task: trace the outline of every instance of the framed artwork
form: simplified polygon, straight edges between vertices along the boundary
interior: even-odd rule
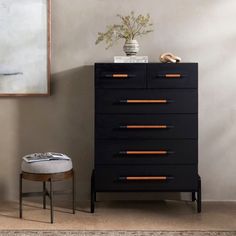
[[[51,0],[0,0],[0,30],[1,34],[0,39],[0,96],[45,96],[50,95],[50,73],[51,43]]]

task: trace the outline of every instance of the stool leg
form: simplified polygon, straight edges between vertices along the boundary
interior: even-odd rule
[[[20,174],[19,189],[19,215],[21,219],[22,217],[22,174]]]
[[[75,179],[75,175],[73,170],[72,179],[72,204],[73,214],[75,214],[76,204],[75,205],[76,199],[76,192]]]
[[[54,218],[53,215],[53,185],[51,177],[49,181],[50,183],[50,204],[51,218],[51,222],[52,224],[54,219],[52,218]]]
[[[43,185],[43,208],[46,209],[46,183],[44,180]]]

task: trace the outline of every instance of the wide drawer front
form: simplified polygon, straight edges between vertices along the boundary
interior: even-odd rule
[[[197,90],[193,89],[163,90],[152,89],[146,90],[142,89],[134,90],[126,89],[128,90],[115,90],[98,89],[96,92],[96,112],[99,113],[197,113]]]
[[[95,183],[96,191],[140,191],[144,190],[153,191],[157,190],[160,191],[169,191],[167,190],[176,191],[189,191],[193,190],[197,188],[197,166],[191,165],[184,166],[127,166],[105,167],[97,167],[95,171]]]
[[[197,164],[198,145],[196,140],[135,140],[96,140],[95,149],[95,165],[125,165],[144,164],[142,165],[158,164],[162,165],[163,164]]]
[[[180,64],[149,64],[148,67],[148,87],[151,88],[197,88],[198,84],[197,80],[198,74],[198,67],[197,63],[182,63]]]
[[[197,138],[197,115],[193,114],[178,114],[172,115],[168,114],[152,115],[96,115],[95,122],[95,135],[96,139],[136,139],[154,139],[159,138],[163,139],[167,138],[172,139],[184,138],[189,139],[193,139]]]
[[[95,86],[99,88],[145,88],[146,86],[146,65],[144,64],[96,64],[95,67]]]

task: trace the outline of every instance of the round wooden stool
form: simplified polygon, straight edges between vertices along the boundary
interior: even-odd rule
[[[22,218],[22,203],[23,197],[43,196],[43,208],[46,209],[46,197],[48,196],[50,200],[51,222],[52,224],[54,220],[53,209],[53,194],[62,194],[65,192],[53,192],[53,182],[57,181],[61,181],[69,179],[72,179],[72,206],[73,214],[75,214],[75,178],[72,164],[72,160],[58,160],[29,163],[23,160],[22,163],[22,171],[20,175],[20,186],[19,193],[20,209],[19,207],[20,218]],[[39,181],[43,183],[43,192],[25,192],[23,193],[22,189],[23,183],[23,179],[33,181]],[[50,190],[48,191],[46,187],[48,181],[50,185]]]

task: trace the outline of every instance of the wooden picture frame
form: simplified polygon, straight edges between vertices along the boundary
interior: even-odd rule
[[[0,0],[0,21],[5,19],[5,32],[3,28],[3,34],[9,35],[13,34],[13,42],[8,42],[12,39],[6,36],[5,38],[0,39],[0,59],[0,97],[5,97],[50,96],[51,68],[51,0],[37,0],[32,2],[25,0],[14,0],[10,1],[6,0]],[[11,62],[14,66],[18,64],[17,58],[10,54],[14,52],[15,47],[19,57],[19,68],[21,68],[23,72],[18,72],[11,69]],[[29,19],[33,17],[32,22],[27,22],[27,14],[22,14],[29,12],[32,7],[32,11],[29,15]],[[20,31],[19,22],[22,17],[22,32]],[[22,47],[17,48],[14,44],[14,39],[18,45],[22,45]],[[25,65],[22,61],[23,57],[26,59]],[[17,28],[14,32],[14,22]],[[27,55],[32,55],[32,57],[27,58]],[[27,26],[29,26],[29,31],[27,31]],[[28,59],[29,64],[26,63]],[[42,17],[39,19],[36,17]],[[12,20],[15,16],[17,17]]]

